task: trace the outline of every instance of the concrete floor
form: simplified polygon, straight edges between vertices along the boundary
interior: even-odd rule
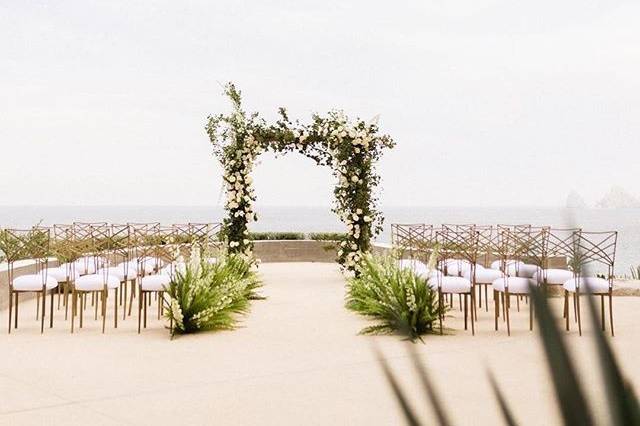
[[[401,414],[376,361],[373,348],[378,348],[401,379],[418,411],[429,420],[430,410],[416,380],[405,348],[409,345],[397,336],[358,336],[356,332],[369,323],[343,308],[344,281],[335,264],[311,263],[262,264],[266,300],[254,302],[252,311],[235,331],[184,336],[170,341],[162,323],[152,320],[142,335],[137,335],[135,314],[114,330],[110,321],[105,335],[100,334],[100,321],[88,320],[84,329],[72,336],[60,310],[56,314],[54,327],[41,336],[35,317],[35,301],[22,303],[20,328],[9,336],[4,328],[0,333],[0,425],[32,424],[63,425],[167,424],[266,425],[297,424],[384,425],[403,424]],[[494,371],[521,424],[558,424],[557,413],[536,333],[528,332],[528,308],[514,314],[513,336],[507,337],[505,328],[495,333],[492,314],[481,311],[477,336],[462,330],[460,311],[453,311],[446,324],[454,330],[447,336],[426,336],[425,343],[414,345],[436,382],[456,424],[495,424],[499,414],[486,379],[486,367]],[[614,300],[617,331],[613,344],[630,380],[636,384],[640,378],[640,330],[636,323],[640,298],[620,296]],[[593,401],[602,411],[605,401],[588,332],[580,339],[575,330],[567,336],[581,369],[581,378],[591,393]],[[1,312],[2,326],[6,328],[7,312]],[[555,310],[560,313],[560,299],[554,300]]]

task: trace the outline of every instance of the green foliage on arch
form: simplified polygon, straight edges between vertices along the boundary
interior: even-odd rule
[[[251,255],[253,245],[249,237],[248,222],[258,220],[252,204],[256,201],[251,175],[256,158],[266,150],[278,153],[298,152],[312,159],[319,165],[330,166],[337,181],[334,191],[335,199],[333,210],[346,225],[347,232],[341,243],[337,261],[347,269],[356,270],[364,254],[370,251],[372,239],[382,230],[383,216],[377,208],[378,199],[375,190],[381,179],[374,168],[384,149],[392,148],[395,144],[390,136],[377,134],[379,130],[376,122],[366,122],[360,119],[351,120],[341,111],[333,110],[322,116],[314,113],[310,124],[290,120],[284,107],[279,109],[280,118],[273,124],[268,124],[256,113],[247,114],[242,108],[240,91],[230,82],[225,86],[225,93],[232,102],[233,110],[230,114],[210,115],[205,127],[213,147],[214,154],[223,165],[225,186],[227,197],[225,207],[228,215],[223,222],[223,233],[230,252]]]

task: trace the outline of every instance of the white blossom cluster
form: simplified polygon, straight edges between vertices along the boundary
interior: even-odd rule
[[[245,222],[257,220],[257,216],[253,210],[252,204],[255,199],[255,193],[252,185],[253,181],[250,175],[253,168],[256,157],[260,154],[261,148],[259,144],[253,136],[249,135],[234,153],[234,158],[229,159],[225,164],[225,172],[223,178],[225,182],[227,199],[226,202],[226,207],[232,220],[239,218]],[[228,244],[231,249],[240,248],[245,255],[251,255],[250,241],[248,238],[248,231],[245,226],[244,235],[240,238],[229,236]]]

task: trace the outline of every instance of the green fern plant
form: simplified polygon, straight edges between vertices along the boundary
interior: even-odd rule
[[[237,324],[237,315],[247,313],[250,306],[250,301],[263,298],[256,292],[262,286],[257,274],[252,270],[251,263],[239,255],[224,255],[214,265],[202,260],[197,257],[188,264],[184,271],[178,271],[166,290],[169,297],[166,316],[172,322],[171,335],[191,333],[210,330],[226,330],[235,328]]]
[[[437,292],[431,288],[426,280],[408,269],[399,267],[395,258],[391,256],[379,257],[368,254],[364,256],[358,276],[348,280],[347,286],[346,303],[347,308],[357,313],[374,319],[378,322],[361,330],[361,334],[391,333],[398,331],[407,335],[410,340],[414,340],[425,334],[436,332],[439,315],[444,315],[446,307],[439,305]]]

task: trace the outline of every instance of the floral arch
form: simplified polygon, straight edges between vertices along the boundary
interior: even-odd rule
[[[227,215],[223,222],[223,235],[230,251],[250,255],[254,244],[249,240],[248,222],[258,220],[252,205],[256,199],[252,184],[251,173],[257,156],[268,150],[277,153],[298,152],[311,158],[319,165],[330,166],[337,181],[334,191],[335,201],[332,211],[345,223],[347,230],[346,237],[340,243],[337,262],[348,269],[355,270],[363,254],[370,250],[372,238],[382,230],[383,217],[376,205],[378,201],[375,190],[381,179],[374,170],[384,148],[392,148],[395,144],[390,136],[378,134],[377,122],[368,122],[358,119],[352,121],[341,111],[331,111],[324,116],[314,114],[310,125],[291,121],[283,107],[279,109],[280,117],[275,124],[267,124],[257,113],[247,114],[242,108],[240,91],[230,82],[225,87],[225,93],[232,101],[233,111],[228,115],[209,116],[206,128],[216,156],[224,167],[224,180],[227,197],[225,207]]]

